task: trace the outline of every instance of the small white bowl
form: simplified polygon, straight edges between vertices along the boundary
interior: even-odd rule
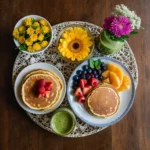
[[[24,20],[27,18],[35,18],[33,19],[38,20],[42,19],[46,21],[50,28],[51,32],[51,37],[49,41],[49,44],[44,48],[39,51],[33,52],[29,52],[25,50],[22,50],[22,52],[29,54],[37,54],[43,52],[49,47],[51,43],[53,38],[53,34],[51,24],[44,18],[40,16],[36,15],[29,15],[27,16],[26,16],[20,19],[16,24],[14,28],[17,28],[22,25]],[[18,42],[19,41],[14,38],[14,42],[17,47],[21,46],[20,45],[20,43]]]

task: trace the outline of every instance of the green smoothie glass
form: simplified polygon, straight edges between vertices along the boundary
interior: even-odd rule
[[[57,135],[61,135],[63,136],[68,134],[72,132],[74,128],[76,123],[76,119],[75,116],[71,110],[67,108],[59,108],[52,116],[51,120],[50,121],[50,125],[54,133],[59,134]]]
[[[110,39],[110,38],[107,34],[105,30],[102,30],[102,31],[99,37],[98,42],[98,48],[101,50],[102,54],[107,55],[115,53],[121,49],[123,47],[124,43],[125,42],[117,41]]]

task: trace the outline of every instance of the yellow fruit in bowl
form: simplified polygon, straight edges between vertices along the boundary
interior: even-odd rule
[[[115,73],[111,71],[110,72],[109,76],[110,82],[116,89],[120,89],[119,88],[121,84],[121,82],[119,78],[116,74],[117,73]]]
[[[102,81],[102,82],[110,84],[110,80],[109,77],[105,79]]]
[[[107,66],[107,69],[110,71],[115,72],[117,66],[115,64],[111,63],[110,62]]]
[[[102,76],[104,79],[109,77],[109,75],[110,71],[108,70],[107,70],[103,72],[102,75]]]
[[[123,79],[122,84],[118,90],[118,92],[125,91],[123,90],[128,90],[130,87],[131,81],[129,77],[130,76],[125,75],[124,77],[123,75]]]
[[[122,84],[123,78],[123,72],[121,68],[120,67],[116,67],[115,72],[116,74],[119,78]]]

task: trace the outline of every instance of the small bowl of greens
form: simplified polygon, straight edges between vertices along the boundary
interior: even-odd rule
[[[50,45],[52,41],[52,28],[49,22],[44,18],[40,16],[36,15],[28,15],[19,20],[15,26],[13,32],[14,41],[18,49],[23,52],[29,54],[36,54],[42,52],[44,52]]]

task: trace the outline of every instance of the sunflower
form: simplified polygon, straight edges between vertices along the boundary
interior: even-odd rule
[[[92,39],[88,34],[88,32],[84,29],[80,27],[74,27],[72,28],[67,30],[62,34],[62,38],[60,40],[58,47],[58,49],[64,58],[65,57],[73,61],[81,61],[85,59],[89,56],[91,50],[90,48],[93,44]]]

